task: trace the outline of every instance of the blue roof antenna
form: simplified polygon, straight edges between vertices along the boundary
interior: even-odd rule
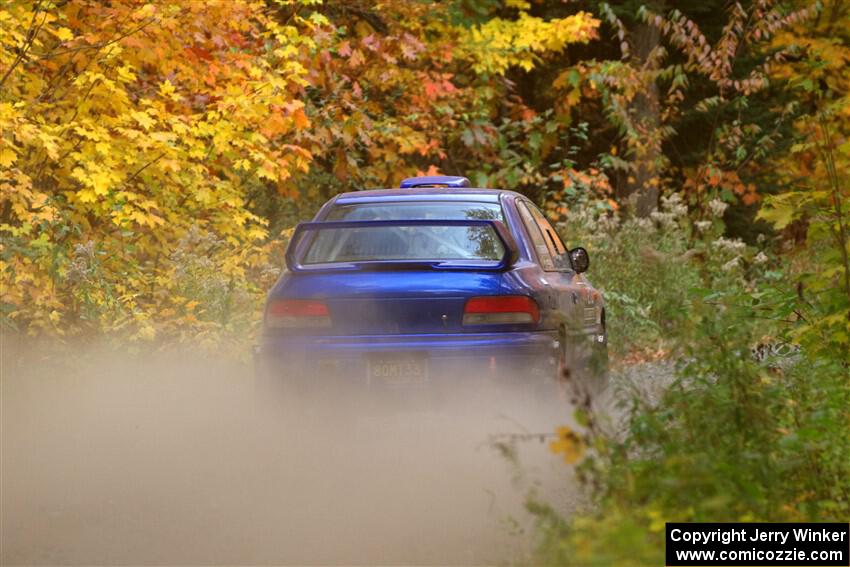
[[[472,186],[468,178],[459,176],[421,176],[404,179],[400,184],[400,188],[433,187],[445,187],[462,188]]]

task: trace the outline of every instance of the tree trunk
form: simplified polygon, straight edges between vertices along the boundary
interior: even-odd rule
[[[646,68],[650,56],[660,43],[660,32],[656,26],[640,22],[636,25],[632,33],[633,65],[642,70],[646,77],[644,92],[635,96],[631,103],[629,110],[633,123],[638,133],[638,138],[635,142],[632,162],[633,168],[625,182],[625,190],[630,206],[637,216],[646,217],[657,208],[659,196],[659,159],[661,155],[660,113],[659,92],[654,76],[655,68]],[[658,6],[659,11],[664,6]]]

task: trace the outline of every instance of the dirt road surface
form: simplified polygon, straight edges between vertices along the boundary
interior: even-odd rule
[[[522,562],[534,545],[531,519],[522,503],[532,489],[567,516],[581,499],[571,469],[542,442],[525,442],[518,445],[519,469],[491,445],[492,435],[536,432],[551,433],[556,425],[570,422],[571,409],[558,397],[530,400],[511,391],[500,392],[498,403],[474,403],[460,390],[454,404],[426,411],[378,411],[349,420],[334,419],[335,404],[346,405],[344,394],[327,402],[328,417],[316,412],[299,422],[283,403],[278,413],[257,410],[251,363],[234,357],[188,352],[138,355],[104,345],[67,348],[14,348],[6,342],[2,353],[0,457],[1,564],[462,564]]]

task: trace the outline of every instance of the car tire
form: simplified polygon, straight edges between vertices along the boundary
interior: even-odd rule
[[[595,335],[590,338],[572,339],[562,328],[559,338],[560,346],[558,360],[556,366],[556,378],[559,382],[571,385],[574,390],[584,392],[592,396],[600,395],[607,390],[609,383],[609,361],[607,345],[607,338],[604,332],[600,335]],[[598,341],[597,336],[602,336],[604,340]]]

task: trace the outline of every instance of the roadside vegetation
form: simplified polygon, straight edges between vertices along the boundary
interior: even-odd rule
[[[558,518],[544,502],[530,502],[541,523],[537,562],[556,564],[659,564],[666,521],[839,520],[850,515],[850,132],[850,4],[844,0],[624,2],[534,0],[368,1],[305,0],[175,2],[14,0],[0,7],[0,320],[4,336],[100,338],[151,349],[186,343],[246,353],[255,333],[264,294],[279,273],[289,233],[339,191],[392,186],[411,174],[466,174],[475,185],[518,190],[538,201],[572,246],[585,245],[591,256],[590,277],[605,292],[613,370],[662,359],[676,368],[674,380],[652,399],[616,380],[623,421],[612,425],[580,408],[583,431],[560,430],[552,447],[577,465],[594,505],[574,519]]]
[[[763,521],[841,521],[850,511],[850,441],[846,433],[850,420],[850,393],[846,346],[823,347],[824,297],[801,297],[787,282],[806,278],[800,267],[768,249],[716,236],[688,239],[688,217],[674,212],[679,203],[668,200],[661,206],[662,224],[607,216],[586,222],[591,253],[600,268],[594,274],[605,291],[610,320],[625,326],[611,329],[611,347],[615,355],[615,411],[601,412],[589,405],[578,410],[587,427],[582,431],[561,430],[551,447],[577,466],[581,479],[595,496],[590,511],[568,520],[556,515],[547,503],[531,498],[528,506],[538,516],[542,541],[533,563],[576,565],[643,565],[664,563],[664,522]],[[660,380],[660,384],[634,384],[629,376],[635,364],[649,367],[639,379]],[[653,368],[662,360],[676,369],[673,378]],[[715,219],[704,232],[720,231],[721,223]]]

